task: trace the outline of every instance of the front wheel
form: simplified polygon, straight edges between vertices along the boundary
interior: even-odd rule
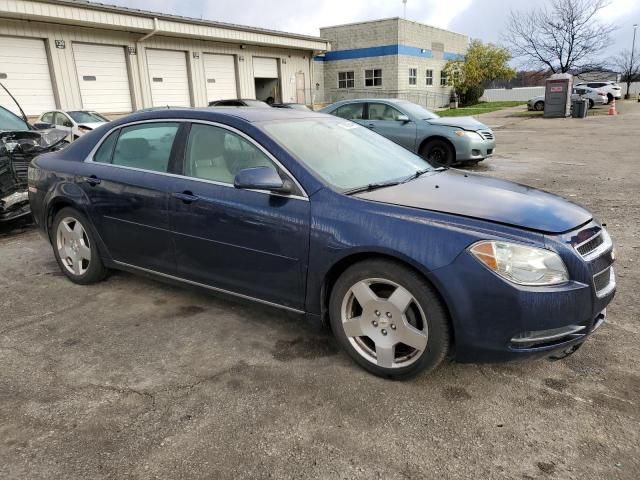
[[[544,109],[544,103],[543,101],[539,101],[534,104],[534,109],[537,111],[543,111]]]
[[[420,156],[426,160],[431,164],[438,167],[441,166],[451,166],[455,160],[455,150],[447,141],[439,139],[428,140],[420,149],[419,152]]]
[[[95,239],[88,227],[88,220],[77,210],[67,207],[59,211],[53,220],[52,243],[55,257],[63,273],[72,281],[79,284],[90,284],[102,280],[106,275],[106,270],[99,255]]]
[[[381,260],[372,260],[355,264],[344,272],[333,288],[330,301],[330,319],[333,332],[338,341],[355,362],[368,371],[382,377],[401,378],[412,377],[420,372],[434,370],[447,355],[450,341],[450,333],[445,309],[430,284],[417,273],[393,261]]]

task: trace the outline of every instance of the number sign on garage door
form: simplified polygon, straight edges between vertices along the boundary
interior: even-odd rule
[[[88,44],[73,43],[73,51],[83,109],[93,110],[105,113],[127,113],[132,110],[131,95],[124,47]]]
[[[27,115],[38,115],[47,110],[55,109],[56,107],[47,54],[44,41],[40,39],[9,37],[0,37],[0,80],[18,101]],[[19,114],[18,108],[4,90],[0,88],[0,104],[11,111]]]
[[[191,106],[188,75],[187,71],[186,52],[178,51],[147,49],[146,52],[153,106]]]
[[[208,102],[216,100],[237,98],[237,81],[235,63],[234,57],[231,55],[203,54],[206,83],[207,97]]]
[[[253,57],[253,62],[254,78],[278,78],[278,67],[276,58]]]

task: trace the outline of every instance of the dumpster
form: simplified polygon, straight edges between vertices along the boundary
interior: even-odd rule
[[[588,99],[579,98],[572,100],[572,118],[586,118],[589,105]]]

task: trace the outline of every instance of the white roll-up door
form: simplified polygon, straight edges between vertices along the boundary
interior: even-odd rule
[[[27,115],[39,115],[45,111],[56,108],[55,100],[50,71],[44,40],[18,37],[0,37],[0,81],[8,89],[17,100]],[[0,87],[0,104],[11,111],[19,114],[19,110],[12,99]]]
[[[254,78],[278,78],[278,67],[276,58],[253,57],[253,62]]]
[[[73,52],[83,109],[107,113],[126,113],[131,112],[132,108],[130,87],[124,47],[101,45],[73,43]]]
[[[209,54],[203,54],[207,96],[208,102],[216,100],[229,99],[237,98],[237,81],[234,55]]]
[[[182,51],[173,51],[165,50],[147,49],[146,52],[153,106],[179,106],[186,107],[191,106],[191,98],[189,88],[189,84],[186,59],[186,52]]]

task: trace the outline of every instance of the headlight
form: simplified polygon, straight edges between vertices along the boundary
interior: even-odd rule
[[[484,139],[480,134],[474,131],[458,130],[454,132],[456,136],[460,136],[461,137],[466,136],[470,138],[475,140],[480,139]]]
[[[509,281],[522,285],[537,286],[560,284],[569,281],[569,275],[561,258],[554,252],[543,249],[499,241],[482,241],[473,245],[469,250],[474,256],[488,268]]]

